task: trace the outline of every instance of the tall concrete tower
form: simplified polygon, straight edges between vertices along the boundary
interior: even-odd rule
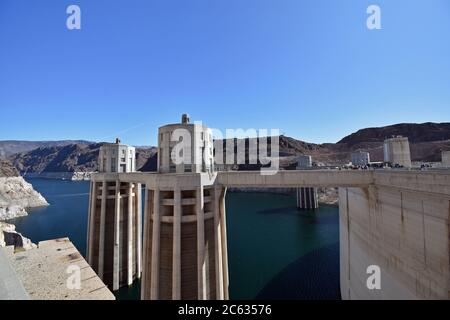
[[[145,202],[143,259],[141,299],[228,299],[228,274],[225,208],[225,188],[215,184],[216,175],[213,164],[213,143],[210,130],[205,125],[191,124],[187,115],[183,115],[181,123],[168,125],[159,128],[158,163],[158,176],[146,185]]]
[[[158,133],[158,173],[189,173],[214,172],[213,145],[212,133],[210,129],[201,124],[191,124],[187,114],[183,114],[181,123],[177,124],[170,124],[159,128]]]
[[[411,168],[411,159],[409,141],[407,137],[398,136],[398,137],[389,138],[384,141],[384,161],[391,164],[393,166],[398,165],[402,166],[406,168]]]
[[[306,187],[297,188],[297,207],[301,209],[315,209],[319,207],[318,201],[317,190],[316,188]],[[312,168],[312,157],[308,155],[300,155],[297,160],[297,170],[306,170]]]
[[[450,151],[442,151],[442,156],[441,161],[442,163],[442,167],[446,168],[450,168]]]
[[[87,242],[87,261],[108,287],[112,290],[116,290],[125,285],[131,285],[133,281],[141,276],[141,251],[142,247],[141,214],[141,185],[137,183],[124,183],[119,181],[118,173],[134,172],[135,168],[135,148],[121,144],[118,138],[115,143],[103,145],[100,149],[99,156],[99,172],[108,174],[99,178],[95,175],[91,178]]]
[[[366,166],[370,164],[370,154],[367,152],[359,151],[351,154],[351,161],[354,166]]]

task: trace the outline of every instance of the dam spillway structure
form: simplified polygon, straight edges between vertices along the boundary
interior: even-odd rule
[[[146,185],[145,196],[145,205],[143,259],[143,270],[141,286],[141,299],[163,299],[196,299],[200,300],[211,299],[228,299],[228,272],[225,213],[225,188],[214,183],[217,175],[214,170],[213,151],[213,142],[211,130],[202,124],[191,124],[187,115],[183,115],[181,123],[167,125],[159,128],[158,137],[158,174]],[[183,148],[178,148],[179,142],[183,142]]]
[[[88,262],[108,287],[114,291],[125,285],[131,285],[136,278],[140,278],[141,272],[142,250],[141,183],[120,182],[114,174],[131,172],[135,171],[135,148],[120,143],[120,139],[116,139],[116,143],[108,143],[101,146],[99,154],[99,172],[104,174],[100,180],[91,180],[89,207],[87,242],[87,258]]]
[[[309,187],[297,187],[296,190],[297,208],[304,210],[313,210],[319,207],[318,199],[317,188]],[[312,168],[312,157],[308,155],[300,155],[297,160],[297,170],[307,170]]]

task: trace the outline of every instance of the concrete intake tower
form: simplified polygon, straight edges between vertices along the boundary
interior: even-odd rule
[[[141,291],[141,299],[228,299],[227,253],[225,219],[225,188],[214,184],[216,176],[214,170],[212,133],[210,129],[200,124],[191,124],[187,115],[183,115],[181,123],[168,125],[159,128],[158,137],[158,175],[155,184],[146,185],[143,257],[143,275]],[[177,149],[178,142],[183,142],[183,148]]]
[[[226,188],[216,183],[213,155],[213,142],[211,130],[202,124],[191,124],[187,115],[183,115],[181,123],[167,125],[159,128],[158,137],[158,173],[133,173],[134,164],[134,148],[123,146],[119,143],[103,146],[100,155],[100,174],[95,175],[91,184],[91,195],[88,238],[88,261],[103,280],[112,290],[118,290],[122,286],[131,284],[134,279],[142,276],[141,299],[228,299],[228,272],[225,211],[225,199]],[[144,211],[144,223],[141,222],[141,185],[145,185]],[[119,178],[123,173],[127,175],[127,182]],[[133,159],[128,165],[127,161],[132,153]],[[152,179],[142,179],[148,176]]]

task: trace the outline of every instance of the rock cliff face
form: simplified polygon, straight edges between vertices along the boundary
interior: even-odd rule
[[[72,140],[50,141],[26,141],[8,140],[0,141],[0,157],[7,157],[17,153],[25,153],[38,148],[43,147],[61,147],[74,144],[86,145],[94,143],[92,142],[81,140]]]
[[[12,165],[10,161],[4,159],[0,159],[0,177],[11,177],[18,176],[19,174],[16,168]]]
[[[0,177],[0,220],[8,220],[20,216],[28,215],[26,209],[28,208],[44,206],[48,205],[47,201],[38,192],[33,189],[32,185],[27,182],[21,177]]]
[[[37,192],[33,189],[32,185],[26,182],[23,178],[18,176],[18,171],[12,166],[10,162],[4,160],[0,160],[0,247],[7,246],[14,246],[15,250],[27,250],[37,247],[29,239],[24,237],[19,233],[15,231],[15,226],[1,221],[12,219],[21,216],[27,215],[26,208],[48,205],[47,201]]]
[[[410,123],[405,123],[382,127],[362,129],[350,135],[345,137],[337,143],[344,143],[348,145],[354,145],[359,143],[378,142],[382,142],[387,138],[399,135],[405,136],[409,138],[410,143],[417,143],[435,141],[450,140],[450,123],[429,123],[416,124]]]
[[[74,144],[62,146],[41,147],[27,152],[15,154],[9,157],[15,168],[19,170],[21,174],[30,177],[34,177],[54,179],[87,180],[90,178],[90,174],[98,170],[98,158],[99,150],[103,143],[94,143],[92,144]],[[136,153],[137,157],[136,162],[136,166],[139,171],[143,166],[150,167],[147,163],[150,158],[156,153],[156,148],[137,148]]]
[[[9,246],[14,246],[15,250],[27,250],[32,249],[38,247],[33,243],[32,243],[30,239],[23,237],[22,234],[16,232],[14,225],[5,223],[0,221],[0,247]]]

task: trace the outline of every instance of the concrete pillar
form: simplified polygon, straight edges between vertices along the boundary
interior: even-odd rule
[[[223,287],[223,274],[222,251],[222,242],[220,220],[220,199],[222,192],[222,187],[216,186],[214,189],[215,193],[214,198],[214,235],[215,239],[214,243],[215,255],[215,260],[216,282],[216,300],[224,300]]]
[[[114,227],[114,243],[113,274],[113,291],[119,290],[120,286],[120,259],[121,255],[120,248],[120,228],[121,206],[121,194],[120,190],[121,184],[119,180],[116,181],[115,198],[115,204]]]
[[[137,239],[136,250],[137,250],[136,254],[137,266],[136,270],[137,274],[137,278],[141,278],[142,268],[142,198],[142,188],[140,183],[138,183],[135,188],[136,212],[136,227],[137,233],[136,237]]]
[[[181,300],[181,213],[181,192],[179,188],[175,188],[174,193],[174,200],[173,223],[173,262],[172,269],[172,300]]]
[[[106,205],[106,200],[108,192],[107,187],[108,189],[108,185],[106,181],[102,182],[101,205],[100,215],[99,238],[99,255],[98,270],[98,274],[101,279],[103,279],[104,271],[104,264],[105,242],[105,227]]]
[[[207,297],[206,274],[205,251],[205,238],[204,215],[204,196],[203,187],[198,187],[196,191],[196,204],[197,226],[197,266],[198,288],[198,300],[205,300]]]
[[[134,201],[133,192],[133,184],[129,182],[128,187],[128,208],[127,231],[127,284],[130,285],[133,283],[133,276],[134,272],[133,267],[133,214],[133,199]]]
[[[152,243],[152,247],[151,274],[151,292],[150,296],[152,300],[157,300],[159,296],[159,279],[160,257],[160,190],[155,188],[154,193],[153,221]]]
[[[90,247],[89,242],[90,231],[92,227],[91,218],[92,206],[92,202],[93,194],[92,196],[93,186],[93,181],[90,181],[90,189],[91,191],[89,195],[88,210],[87,230],[87,236],[86,234],[87,239],[86,256],[86,260],[89,264],[90,259],[89,258]]]
[[[148,291],[150,287],[148,284],[151,279],[150,276],[150,272],[148,263],[149,247],[149,226],[151,217],[150,216],[151,211],[149,207],[149,191],[146,185],[145,191],[144,210],[144,219],[143,242],[144,240],[143,250],[142,263],[143,261],[141,288],[141,300],[148,299],[149,296]]]
[[[222,250],[222,254],[223,260],[222,259],[223,273],[223,283],[224,299],[229,300],[229,293],[228,289],[229,285],[228,264],[227,242],[226,221],[225,198],[227,189],[225,187],[222,194],[220,198],[220,218]]]
[[[165,185],[163,191],[155,190],[152,197],[150,190],[148,196],[152,198],[146,202],[146,210],[153,208],[153,214],[145,215],[144,240],[144,263],[141,298],[155,300],[162,299],[196,299],[203,300],[228,298],[228,273],[223,270],[227,268],[226,246],[225,209],[223,187],[210,185],[206,190],[201,183],[183,190],[176,184],[169,186]],[[170,247],[161,242],[167,239]],[[170,194],[173,189],[173,198]]]
[[[301,188],[297,188],[297,207],[301,209],[317,209],[319,205],[318,204],[317,188],[303,187],[299,187]]]
[[[94,240],[95,220],[96,213],[97,193],[97,183],[91,180],[90,187],[90,200],[88,228],[87,241],[87,259],[89,264],[93,265],[94,261],[93,262],[94,250],[94,243],[93,238]]]
[[[93,181],[91,185],[89,215],[88,222],[89,226],[88,231],[87,248],[89,262],[99,276],[111,290],[117,290],[122,286],[131,285],[136,277],[140,277],[141,265],[141,230],[140,207],[137,194],[140,187],[133,183],[122,183],[118,180],[114,182],[105,180],[100,182]],[[128,199],[127,204],[122,202],[122,199]],[[110,194],[112,188],[116,189],[114,193]],[[120,191],[123,184],[124,191]]]

